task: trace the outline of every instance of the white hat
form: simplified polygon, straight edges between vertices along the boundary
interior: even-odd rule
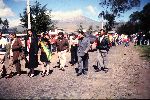
[[[86,32],[85,28],[84,30],[83,28],[83,32]]]

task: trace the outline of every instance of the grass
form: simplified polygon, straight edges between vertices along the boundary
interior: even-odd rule
[[[141,56],[139,57],[145,58],[145,59],[150,61],[150,46],[146,45],[140,45],[139,47],[138,45],[138,50],[140,50],[141,54]]]

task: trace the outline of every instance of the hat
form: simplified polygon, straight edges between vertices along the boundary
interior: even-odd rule
[[[58,35],[64,35],[63,32],[59,32]]]

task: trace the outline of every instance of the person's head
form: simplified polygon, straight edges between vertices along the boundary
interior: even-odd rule
[[[50,37],[48,33],[45,33],[45,37],[46,39],[50,39]]]
[[[28,29],[28,35],[31,36],[32,34],[32,33],[31,29]]]
[[[16,38],[16,34],[14,33],[10,33],[9,35],[10,39],[12,39]]]
[[[85,32],[81,31],[80,30],[79,35],[81,38],[85,36]]]
[[[106,35],[104,34],[106,33],[104,29],[101,29],[100,32],[100,36]]]
[[[65,36],[64,35],[63,32],[59,32],[58,34],[58,38],[61,39]]]

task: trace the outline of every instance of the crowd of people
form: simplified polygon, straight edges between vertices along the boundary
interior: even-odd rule
[[[4,77],[8,78],[12,78],[16,72],[20,77],[21,73],[21,69],[22,67],[21,60],[25,60],[25,68],[29,69],[28,71],[27,69],[27,74],[30,78],[35,76],[35,67],[36,69],[40,63],[42,78],[46,75],[48,76],[50,73],[50,69],[54,68],[51,64],[51,60],[55,51],[58,55],[59,67],[60,70],[65,71],[65,67],[67,62],[66,53],[69,52],[71,57],[70,62],[71,66],[77,65],[76,72],[78,77],[79,76],[83,74],[86,75],[88,71],[88,62],[89,56],[88,52],[91,50],[95,50],[97,53],[97,60],[95,61],[95,65],[93,65],[95,72],[98,72],[102,70],[106,72],[109,70],[106,66],[106,60],[109,49],[113,46],[124,44],[125,47],[129,46],[129,42],[130,40],[128,36],[126,35],[111,34],[107,34],[105,30],[102,29],[98,34],[94,35],[91,33],[85,31],[85,30],[81,31],[77,34],[72,33],[70,36],[66,35],[62,32],[59,32],[57,36],[50,35],[47,33],[41,33],[40,37],[39,37],[30,30],[28,30],[28,34],[24,37],[24,41],[22,42],[20,38],[17,37],[15,33],[11,33],[10,32],[8,40],[2,37],[2,33],[0,33],[0,48],[5,48],[6,52],[3,57],[1,55],[0,76],[2,77],[4,73],[5,68],[6,72]],[[40,50],[40,56],[38,56],[39,54],[38,54]]]

